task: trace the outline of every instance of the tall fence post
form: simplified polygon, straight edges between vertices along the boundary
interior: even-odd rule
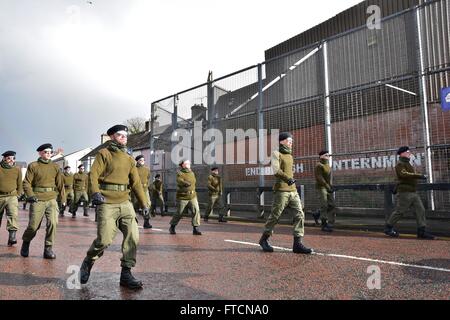
[[[328,55],[328,43],[324,42],[322,46],[323,53],[324,73],[324,79],[325,91],[324,95],[325,99],[325,141],[326,147],[329,153],[332,155],[333,151],[332,148],[331,124],[331,109],[330,111],[331,105],[330,95],[329,78]],[[330,157],[330,164],[332,167],[332,156]]]
[[[257,73],[258,71],[258,152],[259,174],[259,187],[262,188],[265,186],[265,176],[264,163],[266,152],[264,149],[265,145],[264,141],[265,137],[263,132],[264,128],[264,124],[263,103],[264,103],[263,96],[263,89],[262,68],[262,64],[258,64]],[[264,190],[259,193],[259,201],[260,209],[258,213],[258,217],[264,216],[264,203],[265,205],[264,196]]]
[[[173,97],[173,105],[174,107],[172,115],[172,134],[174,131],[175,133],[178,128],[178,102],[179,98],[177,94],[176,93]],[[169,170],[173,173],[173,177],[176,177],[176,171],[177,169],[176,164],[174,164],[171,156],[169,155],[170,159]],[[175,146],[175,142],[171,142],[171,147],[170,152],[172,152],[173,151]],[[174,180],[169,182],[168,185],[173,182],[173,185],[176,189],[176,178],[174,178]]]
[[[154,123],[156,119],[155,116],[155,109],[156,107],[154,103],[152,103],[151,106],[150,126],[150,168],[152,172],[155,159],[154,161],[155,156],[154,143]]]
[[[324,91],[325,103],[324,107],[325,115],[325,142],[326,148],[330,154],[329,161],[331,169],[332,171],[333,165],[333,155],[332,144],[331,121],[331,105],[330,90],[329,77],[328,54],[328,43],[325,41],[322,46],[323,53],[324,75]],[[332,196],[335,200],[337,194],[333,192]],[[331,183],[333,183],[332,176],[331,177]]]
[[[420,11],[426,9],[417,8],[415,17],[417,29],[418,52],[419,58],[420,91],[422,99],[421,98],[421,103],[423,118],[423,129],[425,149],[425,160],[426,172],[428,176],[428,180],[427,182],[431,184],[434,183],[433,174],[431,152],[430,127],[429,123],[428,108],[428,100],[426,78],[424,55],[422,32],[421,19]],[[434,194],[433,189],[429,193],[430,196],[431,211],[435,211]]]

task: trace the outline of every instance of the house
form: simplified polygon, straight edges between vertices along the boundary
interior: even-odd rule
[[[145,131],[138,133],[129,135],[127,146],[130,151],[133,157],[143,154],[148,164],[151,155],[154,155],[155,159],[154,164],[157,166],[152,169],[156,169],[162,162],[162,157],[163,151],[159,151],[151,152],[150,147],[150,142],[151,136],[149,123],[147,120],[146,124]],[[168,145],[170,148],[170,137],[172,130],[170,125],[160,126],[155,121],[155,139],[154,146],[155,150],[168,150]],[[89,171],[93,163],[98,152],[110,144],[109,136],[105,134],[101,134],[100,145],[93,149],[88,153],[83,156],[80,160],[84,165],[87,171]],[[164,137],[168,136],[168,141],[159,138],[162,134]]]
[[[66,166],[70,166],[72,172],[76,172],[77,171],[77,167],[81,164],[80,158],[81,158],[90,152],[91,152],[92,148],[86,148],[66,155],[62,154],[57,155],[52,158],[52,162],[55,163],[62,169]]]

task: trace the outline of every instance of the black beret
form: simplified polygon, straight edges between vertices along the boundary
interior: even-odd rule
[[[38,147],[36,151],[40,152],[41,151],[45,150],[46,149],[52,149],[53,151],[53,146],[49,143],[45,144],[44,144]]]
[[[212,171],[220,169],[216,166],[217,167],[212,167],[211,170]]]
[[[128,132],[128,127],[124,125],[116,125],[107,130],[107,135],[109,136],[113,135],[118,132],[120,131],[124,131]]]
[[[328,150],[321,150],[323,151],[319,152],[319,156],[321,156],[325,154],[329,153]]]
[[[162,177],[161,176],[160,174],[156,174],[155,177],[156,178]]]
[[[411,149],[407,146],[403,146],[399,148],[397,152],[397,155],[401,155],[400,154],[405,152]]]
[[[2,154],[3,157],[14,156],[16,155],[16,152],[12,151],[7,151]]]
[[[64,169],[65,170],[68,168],[72,168],[69,166],[65,166]]]
[[[143,155],[139,155],[134,159],[137,161],[138,161],[142,158],[144,158],[144,156]]]
[[[84,166],[85,165],[81,164],[77,167],[79,168],[84,167]]]
[[[285,133],[280,133],[279,136],[279,141],[283,141],[289,138],[292,138],[292,134],[291,134],[287,132],[283,132]]]

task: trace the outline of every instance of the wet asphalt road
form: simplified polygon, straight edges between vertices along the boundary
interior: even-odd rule
[[[168,230],[170,217],[157,216],[151,220],[154,229],[140,229],[140,241],[138,249],[137,264],[132,273],[145,284],[142,290],[134,291],[119,286],[122,234],[118,233],[114,242],[94,265],[89,282],[78,289],[75,273],[97,233],[92,208],[89,217],[78,216],[74,220],[68,214],[59,220],[54,251],[57,256],[56,260],[46,260],[42,258],[45,232],[45,221],[32,243],[28,259],[20,256],[21,237],[28,221],[28,213],[21,210],[17,246],[7,247],[6,222],[3,218],[0,234],[0,300],[26,299],[31,300],[61,299],[66,300],[105,299],[200,300],[274,300],[323,299],[439,299],[450,300],[450,241],[447,237],[434,241],[421,241],[412,236],[406,235],[398,239],[390,239],[380,233],[337,230],[332,234],[324,234],[317,228],[306,228],[305,244],[314,248],[318,254],[306,256],[293,254],[290,250],[292,246],[291,226],[278,226],[271,240],[272,245],[279,247],[272,253],[263,253],[257,244],[262,230],[262,224],[255,223],[231,222],[220,224],[215,219],[201,225],[202,236],[193,236],[189,218],[184,217],[177,228],[177,235],[169,235]],[[380,272],[379,283],[382,289],[369,289],[368,284],[370,266],[378,267]],[[144,223],[139,216],[140,227]],[[377,280],[369,283],[377,285]]]

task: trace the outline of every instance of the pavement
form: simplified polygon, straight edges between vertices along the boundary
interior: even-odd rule
[[[292,227],[287,224],[278,225],[270,240],[275,249],[275,253],[263,253],[258,244],[263,226],[262,222],[251,222],[233,219],[227,223],[219,223],[214,218],[200,226],[203,235],[194,237],[189,217],[183,218],[178,226],[176,236],[168,233],[170,216],[152,218],[153,229],[139,229],[140,235],[136,266],[132,273],[145,284],[142,290],[134,291],[119,286],[121,247],[122,236],[119,231],[113,243],[94,265],[89,282],[85,285],[78,285],[77,271],[90,245],[96,236],[96,224],[92,208],[89,217],[78,216],[74,219],[68,214],[59,220],[54,251],[58,257],[54,260],[42,259],[45,233],[44,223],[31,244],[29,258],[20,257],[21,237],[28,221],[28,212],[20,210],[18,244],[7,248],[7,234],[4,219],[0,232],[0,300],[240,300],[374,300],[389,299],[412,300],[450,300],[450,238],[444,236],[434,241],[418,240],[414,234],[402,234],[401,238],[392,239],[377,231],[364,231],[365,226],[351,230],[340,226],[331,234],[325,234],[308,219],[303,242],[315,250],[314,255],[300,255],[292,253]],[[143,219],[139,216],[139,225],[143,226]]]
[[[385,218],[380,216],[368,215],[337,215],[334,227],[340,230],[351,230],[364,231],[383,232],[385,225]],[[450,219],[430,217],[427,217],[427,230],[437,236],[446,237],[450,237]],[[258,218],[256,213],[251,211],[232,211],[230,216],[226,218],[231,221],[253,222],[264,223],[267,217],[270,212],[266,211],[264,219]],[[408,216],[400,220],[394,228],[401,233],[413,235],[417,234],[417,226],[415,218]],[[311,213],[306,212],[305,217],[305,226],[320,228],[319,225],[315,223]],[[279,223],[285,225],[290,225],[292,222],[292,217],[287,214],[281,216]],[[212,215],[211,218],[217,220],[218,216]],[[169,214],[173,214],[172,208],[169,208]]]

